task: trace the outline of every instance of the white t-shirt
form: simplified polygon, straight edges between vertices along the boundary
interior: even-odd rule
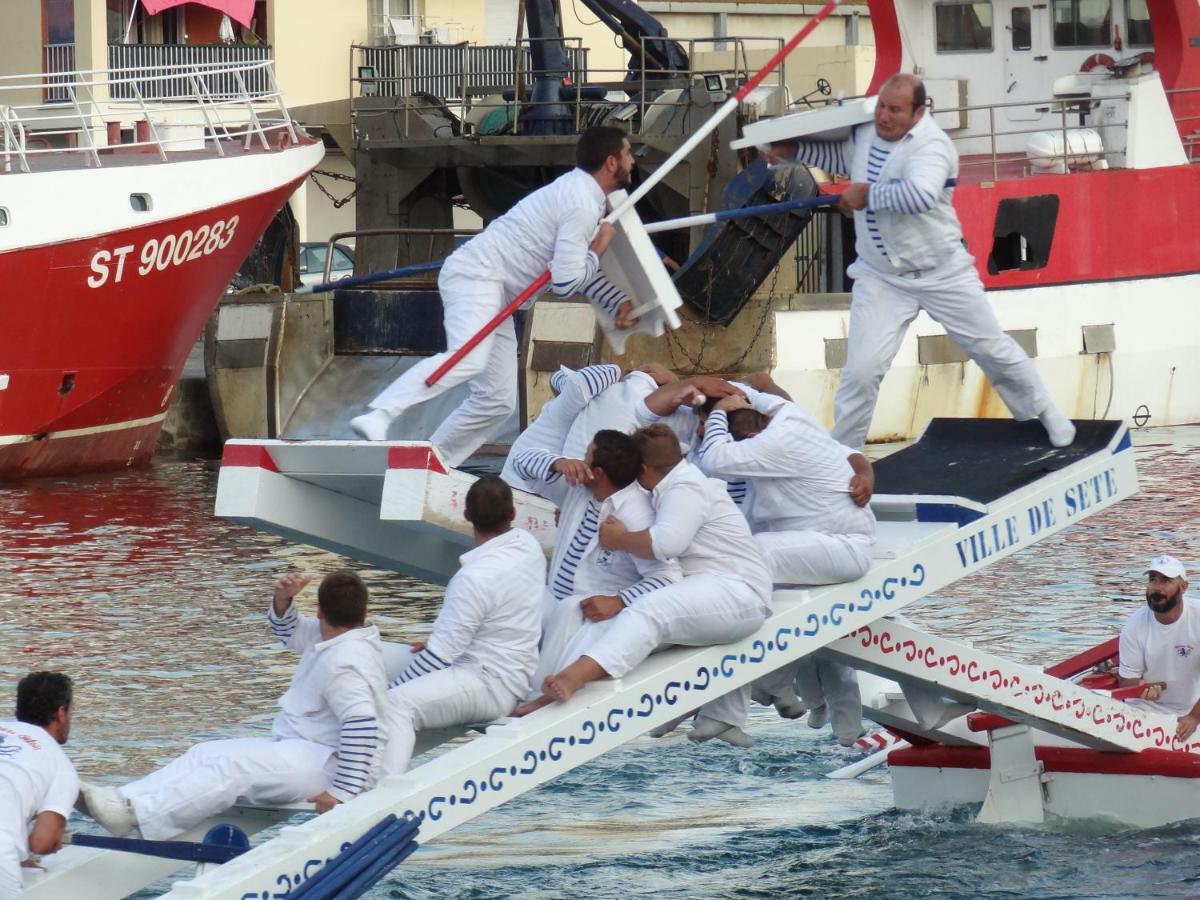
[[[1184,612],[1177,621],[1169,625],[1160,624],[1148,606],[1143,606],[1131,615],[1122,629],[1119,644],[1120,662],[1119,675],[1124,678],[1139,678],[1146,681],[1163,681],[1167,685],[1160,699],[1154,702],[1137,699],[1129,702],[1142,708],[1179,716],[1186,714],[1200,698],[1200,600],[1191,600],[1184,596]]]
[[[56,740],[40,726],[4,720],[0,725],[0,843],[15,847],[22,860],[28,857],[28,831],[31,822],[42,812],[55,812],[68,818],[78,795],[79,780],[72,764]]]

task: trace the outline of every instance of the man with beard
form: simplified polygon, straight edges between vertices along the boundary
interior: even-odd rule
[[[1151,559],[1147,571],[1146,606],[1135,611],[1122,628],[1119,647],[1120,658],[1119,679],[1121,687],[1146,685],[1142,697],[1128,702],[1146,709],[1179,716],[1176,735],[1180,741],[1188,740],[1200,723],[1200,601],[1192,601],[1185,597],[1187,585],[1185,568],[1175,557],[1161,555]]]
[[[408,409],[431,399],[460,384],[468,383],[470,395],[445,419],[430,438],[450,466],[457,466],[497,432],[517,404],[517,343],[513,319],[507,319],[432,387],[424,380],[498,314],[504,306],[549,268],[553,293],[564,298],[581,292],[620,329],[633,327],[632,302],[600,273],[600,260],[616,234],[611,224],[600,222],[606,211],[607,195],[630,184],[634,163],[629,142],[622,130],[600,125],[582,133],[576,147],[577,167],[529,195],[450,256],[440,271],[438,286],[443,305],[448,352],[430,356],[410,368],[370,403],[370,411],[354,418],[349,426],[365,440],[386,440],[391,423]]]

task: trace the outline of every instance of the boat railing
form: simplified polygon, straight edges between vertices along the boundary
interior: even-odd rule
[[[483,229],[470,228],[390,227],[361,229],[333,233],[327,240],[325,260],[322,282],[327,284],[331,282],[334,246],[344,239],[351,238],[357,242],[361,238],[398,237],[394,266],[410,265],[434,262],[449,255],[449,251],[444,250],[442,245],[460,237],[472,237]]]
[[[299,138],[276,82],[270,59],[235,62],[190,62],[0,77],[0,153],[4,171],[29,171],[39,157],[81,157],[83,165],[100,167],[115,148],[156,153],[165,162],[169,151],[210,150],[222,156],[239,141],[246,150],[256,141],[267,150],[285,134],[293,143]],[[66,98],[49,104],[42,99],[50,88]],[[123,139],[131,131],[132,141]]]
[[[351,98],[356,108],[369,109],[372,116],[389,107],[403,114],[400,138],[410,138],[413,118],[425,113],[451,113],[460,121],[463,133],[516,133],[520,117],[541,105],[571,107],[577,131],[590,125],[595,108],[603,107],[633,135],[659,136],[686,133],[693,127],[690,89],[696,82],[716,93],[736,89],[758,69],[751,62],[754,49],[780,49],[784,39],[772,36],[725,36],[677,41],[686,46],[689,60],[708,45],[728,55],[726,64],[666,72],[656,70],[647,62],[647,47],[663,38],[643,38],[637,68],[599,69],[588,65],[588,54],[580,38],[566,38],[571,81],[559,99],[530,101],[528,91],[539,77],[560,72],[533,68],[529,39],[506,46],[438,45],[356,46],[352,48]],[[779,92],[778,112],[782,112],[786,71],[781,65],[763,85]],[[521,103],[496,97],[507,92]],[[603,99],[594,99],[597,89],[603,90]],[[491,113],[505,111],[499,120]]]
[[[1200,162],[1200,113],[1183,114],[1175,112],[1174,118],[1181,135],[1184,148],[1190,162]],[[1182,108],[1187,111],[1200,110],[1200,87],[1173,88],[1165,91],[1171,103],[1173,111]]]

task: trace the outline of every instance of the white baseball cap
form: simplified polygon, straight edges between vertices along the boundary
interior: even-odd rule
[[[1186,579],[1186,572],[1182,563],[1174,557],[1167,555],[1160,555],[1151,559],[1145,572],[1156,572],[1168,578]]]

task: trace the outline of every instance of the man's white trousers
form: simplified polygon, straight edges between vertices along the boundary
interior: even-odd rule
[[[511,714],[521,699],[500,685],[491,683],[483,671],[471,665],[453,665],[393,687],[387,693],[386,721],[388,736],[383,755],[381,777],[401,774],[408,769],[413,753],[417,731],[493,720]]]
[[[18,900],[22,895],[22,869],[17,847],[12,837],[0,829],[0,900]]]
[[[434,385],[426,386],[425,379],[474,335],[503,308],[506,298],[501,283],[476,279],[443,271],[438,282],[444,313],[447,351],[427,358],[408,369],[369,404],[371,408],[384,410],[395,419],[411,407],[432,399],[460,384],[469,383],[469,395],[443,422],[430,438],[451,467],[459,465],[498,431],[517,406],[517,341],[512,317],[508,318]]]
[[[874,539],[866,535],[833,535],[815,531],[760,531],[752,535],[767,562],[774,584],[809,585],[820,585],[850,582],[859,578],[870,569]]]
[[[646,594],[603,625],[610,626],[603,629],[581,628],[580,635],[588,634],[590,638],[579,654],[591,657],[613,678],[623,677],[661,645],[710,646],[739,640],[757,631],[769,613],[769,603],[743,582],[705,573],[686,577],[679,582]],[[704,705],[699,713],[730,725],[744,726],[747,718],[749,686],[744,686]]]
[[[132,802],[143,838],[154,840],[169,840],[207,819],[228,809],[242,796],[253,804],[279,804],[303,801],[328,790],[336,763],[333,748],[301,739],[242,738],[206,742],[196,745],[163,768],[120,788],[120,792]]]
[[[1004,332],[988,301],[973,264],[963,265],[957,258],[947,265],[948,272],[935,271],[916,279],[874,275],[862,265],[855,265],[846,362],[835,399],[835,424],[832,437],[849,448],[860,449],[866,441],[881,381],[890,367],[909,325],[923,308],[980,367],[1017,420],[1033,419],[1052,406],[1051,399],[1029,358],[1012,337]]]

